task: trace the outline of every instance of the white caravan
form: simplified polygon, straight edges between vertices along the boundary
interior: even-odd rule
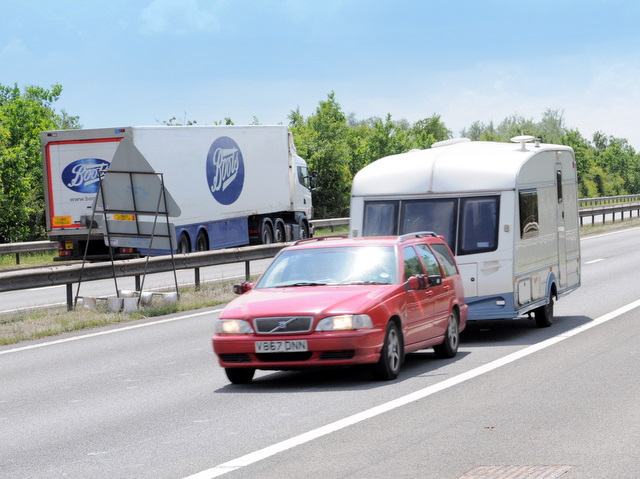
[[[440,142],[425,150],[414,150],[374,161],[355,175],[352,189],[350,229],[352,236],[396,235],[420,231],[432,231],[445,237],[457,260],[463,279],[470,320],[514,318],[533,311],[538,327],[548,326],[552,323],[554,300],[580,286],[580,258],[577,174],[574,153],[571,147],[539,143],[534,137],[522,136],[511,139],[518,144],[474,141],[463,139]]]

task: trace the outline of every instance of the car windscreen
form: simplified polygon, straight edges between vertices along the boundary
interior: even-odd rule
[[[393,246],[341,246],[339,247],[325,247],[285,250],[278,255],[256,284],[256,288],[273,288],[277,287],[358,284],[392,284],[397,282],[397,262],[395,258],[395,250]]]

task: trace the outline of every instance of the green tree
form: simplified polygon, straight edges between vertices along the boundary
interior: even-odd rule
[[[412,148],[413,140],[410,134],[410,126],[406,120],[394,121],[389,113],[384,120],[378,117],[372,117],[366,120],[358,122],[350,118],[347,142],[350,152],[350,171],[352,176],[371,162],[383,157],[407,151]]]
[[[298,153],[308,161],[310,170],[318,172],[318,184],[314,194],[314,205],[316,217],[325,218],[348,216],[350,195],[351,177],[349,166],[349,150],[347,140],[348,127],[346,118],[335,98],[335,94],[331,92],[325,101],[321,101],[314,115],[306,119],[300,114],[299,109],[291,112],[289,116],[290,128],[293,133]]]
[[[430,147],[433,143],[446,140],[451,138],[452,133],[441,120],[441,116],[434,113],[431,117],[419,120],[412,126],[411,133],[414,139],[413,142],[414,148],[426,149]]]
[[[17,242],[42,239],[45,237],[44,226],[44,201],[40,133],[46,130],[78,127],[78,117],[69,116],[65,111],[57,115],[51,106],[59,97],[63,88],[57,84],[48,89],[35,86],[27,86],[21,91],[16,84],[12,87],[0,85],[0,212],[0,242]]]
[[[543,114],[541,121],[537,123],[536,136],[541,139],[541,142],[553,144],[560,144],[565,134],[564,117],[564,112],[547,108]]]

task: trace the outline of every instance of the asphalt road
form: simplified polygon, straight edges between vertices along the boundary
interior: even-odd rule
[[[556,303],[556,321],[551,328],[539,329],[529,320],[472,323],[462,337],[461,353],[452,360],[437,360],[429,350],[411,355],[396,382],[374,382],[365,369],[297,372],[259,372],[253,383],[243,386],[230,385],[211,352],[210,338],[215,310],[190,313],[0,348],[0,477],[15,478],[234,478],[486,478],[492,477],[640,478],[640,351],[638,270],[640,266],[640,228],[586,238],[582,240],[583,287]],[[482,475],[493,466],[493,475]]]

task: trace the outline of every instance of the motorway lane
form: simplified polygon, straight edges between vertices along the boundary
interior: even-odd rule
[[[374,383],[363,370],[288,373],[260,372],[253,384],[240,387],[228,385],[222,370],[214,363],[209,341],[213,312],[168,322],[136,323],[134,329],[107,328],[97,332],[118,331],[25,350],[48,340],[0,348],[0,477],[125,477],[182,478],[422,389],[430,387],[583,324],[639,297],[631,272],[637,271],[640,260],[635,252],[639,230],[583,241],[583,287],[556,304],[557,323],[550,329],[537,329],[527,320],[474,323],[464,335],[460,354],[455,360],[437,361],[430,352],[422,352],[409,357],[398,382]],[[619,341],[621,318],[485,375],[237,471],[225,477],[301,477],[321,466],[336,474],[322,474],[318,477],[370,477],[376,463],[380,471],[389,471],[390,465],[403,464],[401,451],[413,451],[406,470],[396,477],[458,477],[468,466],[483,464],[480,455],[461,463],[455,451],[475,451],[482,434],[496,429],[446,435],[450,428],[485,418],[519,417],[516,406],[522,405],[524,417],[546,416],[549,403],[556,423],[569,413],[588,418],[605,398],[583,393],[584,379],[595,366],[600,366],[598,379],[606,390],[636,380],[637,368],[620,371],[620,364],[633,355],[638,335],[625,334],[629,341]],[[516,442],[510,457],[505,451],[487,456],[495,464],[509,464],[518,459],[554,458],[554,431],[539,432],[531,438],[523,437],[544,451],[528,457]],[[565,347],[583,337],[599,340],[601,362],[579,369],[593,343],[582,344],[580,356]],[[568,409],[561,407],[568,399],[551,386],[555,382],[577,392],[567,397],[595,397],[586,417],[577,402]],[[625,343],[616,362],[609,365],[606,351],[617,347],[616,341]],[[425,472],[442,458],[452,469],[437,468],[437,476]],[[604,296],[596,297],[597,285],[609,285]],[[341,451],[324,444],[339,445],[350,457],[343,462]],[[621,431],[613,428],[604,439],[609,441]],[[612,330],[606,341],[600,339],[604,327]],[[560,363],[558,352],[567,350],[569,357]],[[623,398],[633,397],[635,390],[623,391]],[[525,423],[507,438],[524,432]],[[432,442],[441,436],[449,440],[446,444]],[[356,467],[362,457],[368,458],[366,466]],[[553,364],[573,364],[554,371]],[[568,458],[581,459],[569,448]],[[493,404],[500,393],[508,396]],[[574,376],[582,379],[575,384],[570,383]],[[61,338],[77,338],[83,335],[69,335]],[[609,477],[577,475],[567,477]],[[610,386],[604,380],[614,377]]]

